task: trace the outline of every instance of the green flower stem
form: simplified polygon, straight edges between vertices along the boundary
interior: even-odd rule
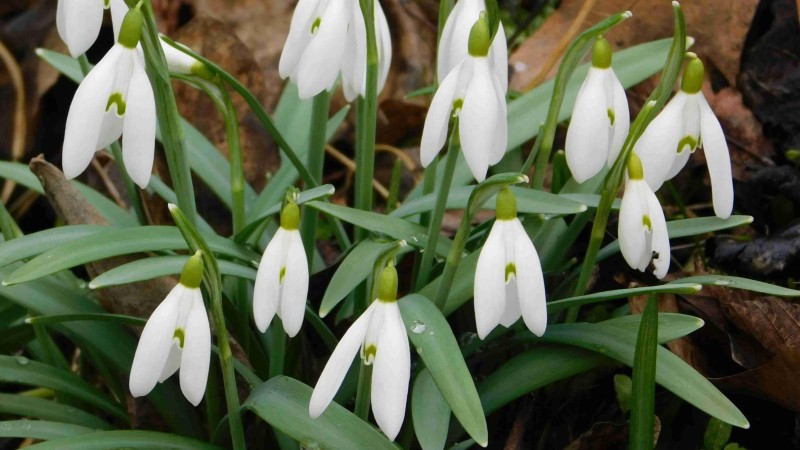
[[[269,357],[269,378],[283,374],[285,362],[286,339],[286,335],[283,328],[282,322],[278,316],[274,317],[269,329],[271,334]]]
[[[370,401],[371,391],[372,366],[364,364],[359,357],[360,370],[357,388],[355,408],[354,411],[355,415],[367,422],[369,416]]]
[[[313,102],[309,134],[308,160],[307,167],[312,176],[322,181],[324,165],[326,136],[326,130],[330,105],[330,94],[326,89],[314,97]],[[318,214],[315,209],[305,209],[300,229],[301,237],[306,249],[309,267],[312,263],[315,249],[316,233]]]
[[[644,131],[646,127],[664,105],[670,94],[679,74],[686,48],[686,34],[684,17],[679,5],[674,4],[675,33],[672,46],[662,73],[661,81],[657,87],[651,94],[648,100],[632,124],[629,133],[618,157],[605,179],[601,193],[601,199],[597,209],[589,243],[574,290],[574,296],[584,295],[601,245],[605,235],[607,222],[613,204],[623,180],[624,173],[631,152],[635,143]],[[570,314],[570,318],[577,318],[577,310]]]
[[[541,144],[538,153],[532,150],[523,167],[522,173],[527,173],[535,156],[536,159],[535,172],[530,184],[533,188],[541,190],[543,185],[548,162],[553,146],[560,111],[564,98],[568,81],[572,74],[586,54],[591,50],[597,37],[605,33],[611,28],[630,17],[630,12],[622,12],[614,15],[600,22],[582,33],[570,44],[559,67],[544,127],[544,132],[541,136]]]
[[[245,185],[239,127],[238,115],[225,85],[221,81],[218,86],[225,108],[223,117],[224,117],[226,129],[226,137],[230,162],[232,225],[234,235],[240,231],[246,225],[245,194]]]
[[[121,147],[118,140],[109,145],[109,150],[115,161],[122,176],[126,191],[139,223],[142,224],[147,224],[147,219],[135,184],[130,177],[124,165],[124,161],[122,155]],[[77,58],[84,77],[90,72],[91,66],[85,54],[82,54]]]
[[[428,283],[436,247],[439,239],[441,225],[446,206],[447,199],[451,188],[452,180],[460,150],[460,143],[458,135],[458,118],[455,118],[450,136],[443,174],[436,196],[436,202],[428,228],[427,239],[426,245],[421,257],[415,285],[415,290],[419,290]]]
[[[189,163],[184,145],[184,133],[181,125],[175,97],[171,86],[169,74],[160,41],[151,2],[147,0],[143,2],[142,10],[145,21],[145,33],[143,33],[141,42],[147,63],[147,67],[154,93],[159,127],[171,180],[177,199],[177,204],[192,225],[197,224],[195,199]]]

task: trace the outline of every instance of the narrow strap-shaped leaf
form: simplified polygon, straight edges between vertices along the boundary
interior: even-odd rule
[[[97,233],[110,228],[97,225],[69,225],[60,227],[52,228],[29,234],[6,242],[0,243],[0,267],[18,261],[38,255],[48,250],[73,240]]]
[[[458,420],[470,436],[483,447],[488,444],[488,432],[484,414],[476,388],[459,348],[458,344],[446,319],[431,301],[421,295],[413,294],[403,298],[398,301],[409,339],[416,349],[418,354],[425,364],[440,391]]]
[[[614,299],[628,298],[635,295],[639,295],[661,293],[684,294],[693,294],[699,292],[703,287],[699,284],[685,282],[687,283],[675,283],[662,285],[612,290],[563,299],[547,303],[548,314],[553,314],[574,306],[579,306]]]
[[[83,426],[70,423],[52,422],[53,421],[20,419],[18,420],[0,421],[0,437],[9,438],[21,438],[41,440],[46,440],[55,439],[84,434],[95,432],[97,430]]]
[[[110,424],[96,416],[77,408],[59,403],[55,401],[27,395],[0,393],[0,413],[64,423],[78,425],[92,429],[107,429],[111,428]]]
[[[423,450],[442,450],[446,443],[449,427],[451,411],[449,406],[436,385],[428,369],[423,369],[418,374],[413,384],[411,403],[411,411],[415,434]]]
[[[88,433],[49,441],[27,447],[28,449],[43,450],[103,450],[119,448],[132,449],[149,449],[194,450],[220,450],[220,448],[208,443],[178,435],[160,432],[136,430],[116,430]]]
[[[800,296],[800,291],[746,278],[733,276],[721,275],[702,275],[687,277],[670,282],[670,284],[697,283],[704,285],[726,287],[747,290],[771,295],[793,297]]]
[[[269,424],[299,442],[303,448],[334,449],[349,449],[394,450],[398,448],[381,433],[346,409],[333,401],[322,415],[315,419],[310,418],[308,407],[312,391],[310,387],[296,380],[281,375],[274,377],[257,388],[243,404]]]
[[[632,395],[629,444],[632,449],[648,450],[654,448],[655,387],[658,323],[658,311],[656,298],[651,295],[643,313],[636,342],[632,379]]]
[[[118,266],[99,275],[88,284],[91,289],[95,289],[147,280],[163,276],[180,274],[189,256],[157,256],[142,259]],[[233,262],[218,259],[220,274],[228,275],[251,280],[255,280],[257,271],[251,267]]]
[[[334,274],[324,294],[319,311],[320,317],[325,317],[330,311],[371,274],[376,260],[381,253],[393,245],[393,241],[379,241],[368,238],[356,244],[343,260]]]

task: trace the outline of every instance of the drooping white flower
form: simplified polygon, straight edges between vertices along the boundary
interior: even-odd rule
[[[97,39],[102,25],[104,9],[110,8],[115,38],[119,35],[121,25],[128,8],[123,0],[59,0],[57,7],[57,30],[60,36],[67,46],[71,56],[77,57],[86,52]]]
[[[382,272],[380,276],[378,297],[352,325],[342,338],[328,361],[314,389],[309,406],[309,413],[312,418],[320,416],[329,405],[342,382],[358,350],[365,365],[374,364],[371,381],[371,406],[377,424],[387,437],[394,440],[403,424],[406,405],[410,372],[410,350],[404,324],[396,301],[397,281],[397,272],[393,266],[387,266]]]
[[[199,286],[202,278],[203,268],[202,259],[199,252],[190,258],[184,269],[179,282],[150,316],[144,328],[137,347],[130,373],[129,388],[134,397],[146,395],[154,388],[157,382],[163,382],[179,369],[180,386],[183,393],[189,402],[196,406],[203,398],[207,381],[211,354],[211,338],[208,318]]]
[[[295,202],[288,202],[281,213],[281,224],[262,256],[255,282],[253,297],[253,311],[256,324],[260,332],[265,332],[276,313],[281,318],[285,331],[292,338],[299,332],[303,322],[309,283],[309,271],[306,255],[298,226],[300,218],[299,209]]]
[[[592,65],[577,96],[570,124],[566,135],[565,150],[567,163],[575,180],[581,183],[594,176],[601,171],[604,165],[612,166],[618,156],[629,130],[630,120],[627,99],[623,88],[611,66],[612,53],[608,41],[601,37],[595,43],[593,51]]]
[[[498,78],[491,68],[488,56],[490,46],[488,21],[482,16],[470,30],[469,47],[469,54],[445,77],[434,96],[424,125],[420,148],[421,163],[425,168],[431,163],[446,141],[449,119],[453,116],[458,116],[458,128],[460,141],[466,161],[475,179],[480,182],[485,179],[489,166],[498,163],[503,157],[507,143],[507,109],[504,90]],[[499,32],[494,39],[505,39]]]
[[[73,178],[81,174],[90,163],[96,151],[106,147],[122,135],[123,160],[127,171],[133,181],[142,188],[147,187],[153,166],[156,124],[156,115],[153,91],[146,73],[144,60],[137,48],[141,32],[142,20],[141,12],[132,8],[125,18],[119,40],[89,73],[79,86],[71,104],[67,118],[62,159],[63,170],[66,178]]]
[[[701,90],[704,73],[703,63],[694,56],[687,65],[680,90],[649,125],[635,145],[634,150],[642,162],[647,183],[654,191],[659,189],[664,182],[674,177],[685,165],[689,157],[698,147],[702,146],[705,154],[711,182],[714,211],[717,216],[724,219],[731,215],[733,204],[733,188],[730,158],[727,144],[721,125],[708,104]]]
[[[513,194],[507,187],[497,195],[496,220],[480,253],[475,273],[474,290],[474,303],[477,333],[482,340],[499,324],[509,327],[522,317],[527,327],[539,337],[545,332],[547,321],[544,281],[539,258],[534,246],[518,218],[516,212],[516,201]]]
[[[349,102],[365,92],[367,55],[365,22],[357,0],[300,0],[293,15],[288,36],[280,58],[279,71],[282,78],[289,78],[297,84],[300,98],[310,98],[325,90],[330,90],[341,72],[345,95]],[[378,92],[383,90],[391,59],[391,39],[386,18],[379,1],[375,0],[374,16],[379,63]]]
[[[471,27],[480,17],[480,13],[486,10],[485,0],[459,0],[449,14],[442,32],[437,53],[437,79],[441,81],[468,56],[468,44]],[[502,37],[493,39],[488,56],[490,65],[500,84],[505,95],[507,90],[508,80],[508,65],[507,44],[502,23],[498,23],[497,35]]]
[[[632,153],[628,165],[628,175],[620,208],[618,228],[618,236],[621,253],[630,267],[644,272],[652,261],[654,268],[654,275],[660,279],[666,275],[670,264],[670,247],[665,218],[660,204],[652,189],[645,181],[646,171],[642,173],[642,164],[636,154]]]

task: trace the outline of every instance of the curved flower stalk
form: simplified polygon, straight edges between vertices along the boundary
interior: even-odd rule
[[[331,402],[343,380],[353,360],[354,355],[360,350],[360,356],[366,365],[374,364],[371,381],[371,403],[376,422],[385,435],[394,441],[403,423],[407,397],[410,372],[410,349],[404,325],[396,299],[397,289],[397,272],[393,266],[389,265],[380,273],[378,297],[354,323],[342,338],[328,361],[314,389],[309,406],[309,413],[312,418],[320,416]]]
[[[611,167],[618,156],[630,128],[630,120],[627,100],[624,89],[611,67],[612,53],[608,41],[601,37],[594,43],[592,65],[578,93],[566,137],[565,150],[567,163],[575,180],[581,183],[594,176],[601,171],[604,165]]]
[[[501,190],[497,197],[496,220],[480,253],[475,273],[474,290],[474,303],[477,333],[482,340],[499,324],[509,327],[521,317],[529,329],[538,336],[544,335],[547,322],[544,281],[539,258],[534,246],[517,217],[516,199],[508,187]]]
[[[149,182],[153,164],[156,126],[156,115],[153,91],[146,73],[144,60],[137,47],[141,33],[142,15],[138,9],[131,9],[125,17],[119,39],[104,57],[89,73],[79,86],[71,104],[66,123],[62,161],[64,174],[68,178],[73,178],[81,174],[90,163],[96,151],[106,147],[122,135],[123,160],[127,171],[133,181],[143,189]]]
[[[299,209],[295,201],[289,201],[284,207],[281,213],[281,224],[263,254],[256,277],[253,296],[253,311],[256,324],[260,332],[265,332],[276,313],[282,320],[285,331],[292,338],[299,332],[303,322],[309,283],[309,270],[304,247],[298,227],[300,219]]]
[[[730,158],[727,143],[720,124],[701,92],[704,70],[702,62],[694,55],[690,54],[691,58],[684,73],[680,90],[649,125],[634,147],[634,152],[641,158],[647,183],[654,191],[659,189],[663,183],[677,175],[685,165],[690,155],[699,147],[703,147],[711,180],[714,211],[717,216],[724,219],[731,215],[733,203],[733,188]]]
[[[129,9],[123,0],[59,0],[57,7],[57,30],[61,38],[67,46],[71,56],[77,57],[86,52],[97,39],[102,25],[104,9],[110,8],[115,37],[118,37],[124,16]]]
[[[490,46],[488,22],[483,12],[481,17],[473,26],[470,32],[468,54],[445,78],[434,95],[424,126],[420,149],[421,162],[425,168],[431,163],[446,141],[449,119],[453,116],[459,116],[459,137],[467,163],[475,179],[479,182],[485,180],[489,165],[497,164],[503,157],[507,143],[507,108],[505,100],[505,92],[500,81],[490,66],[489,55]],[[505,39],[499,33],[494,39]]]
[[[146,395],[154,388],[157,382],[163,382],[180,368],[180,384],[182,392],[189,402],[197,406],[203,398],[207,381],[211,354],[211,339],[209,323],[200,288],[203,272],[203,263],[200,251],[188,259],[179,282],[150,316],[144,328],[137,347],[130,373],[129,388],[134,397]]]
[[[620,208],[618,235],[621,252],[629,266],[640,271],[645,271],[652,261],[654,268],[653,274],[660,279],[666,275],[670,264],[670,247],[665,218],[660,204],[653,191],[644,179],[642,163],[635,153],[632,153],[628,163],[628,175]]]
[[[300,0],[293,15],[288,36],[280,58],[279,71],[282,78],[289,78],[297,84],[299,96],[303,99],[312,97],[324,90],[330,90],[341,72],[345,96],[349,102],[365,93],[367,56],[366,27],[358,0]],[[379,63],[378,92],[383,89],[391,60],[391,38],[386,18],[378,0],[375,0],[375,23]]]
[[[441,81],[468,56],[468,44],[471,27],[480,17],[481,12],[486,10],[485,0],[460,0],[451,11],[443,28],[437,54],[437,79]],[[508,79],[508,64],[507,45],[502,23],[498,21],[498,29],[496,34],[502,37],[493,40],[488,55],[490,65],[500,84],[504,95],[507,91]]]

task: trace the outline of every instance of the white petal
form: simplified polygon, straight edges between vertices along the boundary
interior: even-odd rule
[[[199,289],[192,289],[194,297],[192,308],[187,321],[185,333],[185,341],[179,374],[181,390],[188,401],[196,407],[203,398],[208,377],[211,352],[211,338],[208,318],[201,294]]]
[[[372,375],[371,392],[371,399],[372,409],[376,422],[384,433],[389,439],[394,440],[399,432],[403,422],[406,406],[410,373],[410,351],[407,335],[397,302],[379,304],[380,309],[376,310],[375,314],[385,313],[384,326],[379,340],[376,358]]]
[[[607,70],[599,69],[593,67],[589,71],[576,100],[566,137],[565,146],[566,160],[575,180],[582,183],[597,174],[606,163],[608,156],[611,130],[605,86]]]
[[[508,82],[508,63],[507,44],[504,29],[502,22],[499,22],[497,32],[489,50],[490,52],[489,56],[491,61],[493,72],[499,81],[504,95],[507,92]]]
[[[122,135],[124,121],[122,117],[117,114],[117,105],[113,103],[105,113],[100,128],[100,133],[96,147],[96,151],[107,147],[118,139]]]
[[[635,269],[639,269],[642,258],[647,251],[647,246],[643,220],[646,211],[638,194],[637,185],[643,182],[640,180],[630,180],[626,180],[625,189],[620,208],[618,228],[618,236],[621,252],[628,265]]]
[[[641,160],[643,166],[645,180],[653,191],[657,191],[666,179],[676,157],[678,144],[683,135],[683,117],[687,96],[682,92],[678,92],[673,98],[653,120],[648,126],[635,145],[633,150]]]
[[[253,310],[255,322],[260,332],[265,332],[279,307],[281,290],[280,277],[281,269],[285,267],[288,242],[285,229],[279,227],[266,249],[260,261],[253,292]]]
[[[695,94],[684,94],[686,98],[681,117],[682,127],[682,131],[679,137],[682,141],[685,137],[691,137],[697,144],[700,139],[700,110],[699,99],[703,95],[699,93]],[[667,174],[666,180],[673,178],[682,170],[691,155],[696,150],[697,145],[692,146],[685,143],[680,148],[676,147],[680,144],[676,144],[675,155],[672,165]]]
[[[110,0],[109,6],[110,6],[111,15],[114,37],[114,42],[118,42],[119,35],[123,20],[129,9],[124,0]]]
[[[319,417],[324,411],[332,400],[339,388],[355,356],[364,340],[371,317],[377,302],[373,303],[351,326],[339,342],[333,352],[321,374],[312,394],[309,404],[309,413],[312,418]]]
[[[377,92],[381,93],[385,85],[391,64],[392,54],[392,47],[391,36],[387,20],[379,1],[374,0],[375,10],[375,15],[376,33],[378,44],[379,69],[378,76]]]
[[[331,1],[328,5],[323,15],[318,29],[308,44],[299,61],[297,67],[296,82],[298,86],[298,94],[301,99],[310,98],[324,90],[331,88],[339,75],[345,48],[350,11],[350,2],[338,1]]]
[[[187,75],[192,73],[192,68],[198,61],[194,58],[179,50],[163,40],[160,34],[160,43],[170,72],[174,73]]]
[[[97,39],[102,24],[104,9],[103,0],[60,0],[57,9],[57,26],[59,34],[66,44],[72,56],[77,57],[86,52]]]
[[[309,273],[306,255],[299,231],[293,230],[286,232],[289,238],[286,260],[286,271],[281,291],[280,314],[285,331],[290,337],[294,337],[299,331],[302,325],[305,311],[306,301],[309,285]]]
[[[179,346],[177,340],[173,338],[170,348],[168,356],[160,375],[158,381],[162,383],[171,376],[179,369],[182,355],[182,350]]]
[[[450,73],[439,86],[434,96],[426,117],[423,130],[420,147],[420,157],[423,167],[427,167],[433,160],[446,141],[449,121],[451,114],[456,88],[458,84],[461,65]]]
[[[142,64],[136,63],[127,96],[127,108],[123,128],[122,146],[123,158],[126,170],[133,181],[143,189],[148,185],[152,170],[154,157],[156,126],[156,115],[154,95],[149,79]]]
[[[521,312],[518,291],[518,286],[515,273],[514,275],[510,275],[510,279],[505,285],[505,308],[499,322],[503,326],[508,327],[512,326],[521,316]]]
[[[718,217],[724,219],[729,217],[732,211],[733,201],[733,190],[730,157],[726,140],[719,122],[703,96],[701,94],[700,99],[701,129],[701,138],[711,180],[714,211]]]
[[[657,258],[653,258],[654,274],[658,279],[662,279],[667,273],[670,265],[670,247],[665,218],[660,204],[654,193],[648,189],[647,194],[648,213],[652,227],[652,252],[658,255]]]
[[[459,115],[459,135],[461,144],[466,161],[475,179],[479,182],[484,180],[487,172],[495,138],[499,110],[498,99],[502,94],[496,91],[492,73],[489,67],[488,58],[474,58],[474,71],[466,92],[462,109]]]
[[[167,360],[173,340],[180,298],[185,288],[178,283],[170,292],[148,319],[138,343],[131,368],[129,386],[132,396],[137,397],[145,395],[151,391],[158,381],[163,368]]]
[[[480,12],[486,8],[483,0],[460,0],[453,9],[446,22],[442,37],[443,44],[440,45],[437,69],[438,80],[442,80],[460,64],[468,55],[468,42],[469,34],[474,23],[478,20]],[[448,38],[445,42],[445,31],[448,31]],[[449,23],[452,23],[452,32],[448,28]]]
[[[71,103],[66,124],[62,160],[63,171],[67,179],[71,179],[81,174],[90,163],[96,150],[102,123],[108,101],[115,72],[115,68],[121,47],[115,45],[89,73],[79,86]]]
[[[475,272],[474,289],[474,303],[477,335],[483,339],[498,325],[505,309],[505,276],[506,260],[504,240],[504,235],[507,229],[507,221],[498,220],[494,223],[487,239],[480,253]]]
[[[489,162],[490,165],[494,165],[500,162],[505,154],[508,138],[508,129],[507,106],[504,95],[497,97],[498,108],[497,121],[495,127],[494,141],[492,147]],[[505,92],[497,78],[492,76],[496,92]]]
[[[348,102],[355,100],[357,96],[364,95],[365,91],[367,57],[366,29],[364,19],[360,8],[353,8],[352,10],[350,26],[348,27],[346,39],[346,45],[341,67],[342,73],[342,84],[345,97]]]
[[[607,164],[610,168],[614,163],[625,141],[629,131],[630,125],[630,113],[625,90],[614,72],[611,68],[608,75],[609,83],[611,84],[615,122],[612,128],[613,139],[612,138],[607,161]]]
[[[518,296],[522,317],[527,327],[537,336],[542,336],[546,330],[547,320],[546,297],[542,271],[538,254],[531,240],[519,220],[514,220],[510,222],[509,231],[514,235],[514,263],[516,267],[516,281],[518,292]]]
[[[279,63],[279,73],[281,78],[294,77],[296,73],[297,64],[311,39],[311,31],[312,25],[316,17],[315,13],[320,2],[319,0],[299,0],[296,6],[293,14],[287,39],[282,51]]]

